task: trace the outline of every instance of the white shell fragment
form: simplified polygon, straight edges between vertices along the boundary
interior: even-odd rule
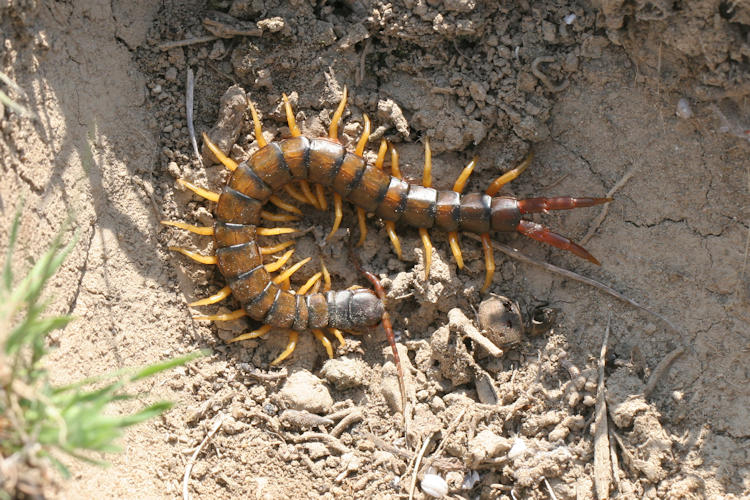
[[[442,477],[436,474],[426,473],[420,483],[421,488],[424,493],[435,498],[442,498],[448,495],[448,484]]]
[[[528,450],[527,446],[523,439],[517,438],[514,442],[512,446],[507,455],[510,460],[512,460],[525,454]]]
[[[572,13],[568,15],[563,19],[566,25],[570,25],[575,21],[577,17],[576,14]]]
[[[676,108],[676,112],[675,112],[677,116],[683,119],[688,119],[693,116],[693,112],[690,105],[689,101],[685,98],[681,98],[678,102]]]

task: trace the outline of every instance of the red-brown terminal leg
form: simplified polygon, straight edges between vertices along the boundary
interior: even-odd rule
[[[595,264],[600,265],[599,261],[586,250],[584,248],[565,237],[555,233],[543,226],[532,221],[522,220],[517,227],[517,231],[527,236],[540,242],[546,243],[561,249],[569,251],[574,254]]]
[[[567,197],[562,197],[548,198],[540,197],[538,198],[531,198],[523,200],[518,200],[518,206],[521,214],[538,213],[546,212],[550,210],[565,210],[584,207],[589,207],[610,202],[614,199],[610,198],[597,198],[585,197],[581,198]]]

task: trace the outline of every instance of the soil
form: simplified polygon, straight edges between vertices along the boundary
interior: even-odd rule
[[[16,265],[23,267],[36,258],[61,228],[79,243],[50,286],[51,312],[75,314],[76,320],[52,339],[48,367],[59,384],[204,348],[209,355],[188,366],[141,383],[139,400],[116,409],[124,412],[163,398],[177,402],[171,412],[127,432],[108,469],[69,460],[74,477],[47,485],[48,495],[60,498],[166,498],[182,496],[186,467],[191,463],[187,491],[192,498],[394,498],[409,495],[416,456],[423,449],[414,497],[446,484],[452,498],[550,498],[593,498],[602,466],[596,422],[598,362],[605,331],[610,329],[604,376],[614,474],[610,495],[625,498],[738,498],[750,495],[750,322],[748,256],[750,237],[750,6],[745,2],[623,2],[432,0],[326,2],[251,0],[204,2],[42,2],[14,0],[0,4],[1,68],[27,95],[0,88],[36,114],[32,119],[0,107],[1,241],[6,242],[12,215],[24,200]],[[211,240],[159,225],[163,218],[210,225],[212,205],[175,184],[178,177],[216,191],[227,176],[224,168],[194,154],[187,126],[185,98],[188,69],[195,73],[194,123],[197,133],[212,131],[232,157],[242,161],[258,147],[247,112],[228,118],[241,91],[259,107],[268,141],[289,135],[280,101],[283,91],[290,96],[303,134],[323,136],[346,85],[350,94],[340,140],[353,150],[366,113],[374,121],[368,159],[383,136],[398,148],[405,178],[421,183],[424,138],[432,144],[434,186],[446,190],[474,155],[479,161],[466,191],[478,191],[533,150],[533,165],[502,192],[518,196],[613,196],[610,206],[539,215],[532,218],[584,244],[602,263],[601,268],[513,233],[496,237],[526,255],[598,280],[663,316],[676,327],[597,289],[496,252],[497,270],[490,292],[516,302],[531,326],[530,312],[547,312],[550,321],[521,336],[518,329],[500,332],[500,357],[479,346],[479,310],[485,263],[478,242],[462,236],[465,269],[458,272],[444,235],[435,233],[431,276],[424,281],[424,254],[417,231],[399,227],[405,259],[397,260],[382,223],[371,217],[361,260],[384,281],[405,367],[408,403],[403,415],[390,350],[382,329],[347,338],[331,361],[313,335],[303,334],[294,355],[278,369],[268,365],[287,344],[285,332],[230,345],[224,341],[257,326],[243,320],[216,324],[194,320],[187,304],[225,286],[219,273],[167,250],[173,244],[211,253]],[[347,258],[345,230],[327,242],[331,211],[306,215],[294,259],[323,256],[337,288],[365,283]],[[355,213],[347,206],[343,223],[357,237]],[[225,312],[237,307],[230,300],[199,312]],[[318,268],[310,264],[292,283],[296,288]],[[219,26],[225,38],[200,39]],[[680,353],[666,369],[662,361]]]

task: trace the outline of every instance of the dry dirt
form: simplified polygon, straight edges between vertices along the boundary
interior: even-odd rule
[[[750,324],[748,254],[750,239],[750,73],[750,8],[746,2],[502,2],[475,0],[337,1],[311,5],[308,1],[244,0],[210,2],[229,19],[208,11],[202,2],[66,2],[0,1],[1,67],[28,95],[11,94],[37,114],[35,121],[0,109],[1,241],[6,242],[12,214],[25,199],[17,265],[34,260],[70,216],[80,243],[49,288],[54,312],[71,313],[78,319],[53,339],[49,368],[60,383],[207,348],[211,354],[187,367],[143,383],[139,405],[163,398],[178,402],[172,412],[128,432],[108,469],[73,462],[74,477],[48,489],[58,498],[165,498],[182,496],[183,475],[191,454],[220,418],[223,423],[194,460],[188,491],[195,498],[404,498],[412,484],[412,458],[429,438],[423,461],[447,481],[453,498],[550,498],[586,498],[594,497],[594,412],[599,352],[607,323],[612,321],[605,374],[612,454],[618,460],[612,494],[624,498],[738,498],[750,495]],[[284,333],[236,344],[223,342],[253,326],[241,321],[216,326],[192,320],[187,303],[225,286],[217,273],[166,250],[172,243],[210,252],[209,240],[158,225],[162,218],[209,224],[211,205],[175,186],[177,176],[216,190],[226,175],[221,167],[197,161],[186,128],[185,85],[188,68],[195,72],[195,127],[199,134],[215,126],[225,90],[238,84],[259,107],[269,139],[289,134],[278,104],[282,91],[291,95],[304,134],[324,135],[344,84],[351,93],[342,140],[352,148],[367,112],[377,128],[370,150],[385,136],[400,149],[404,174],[413,182],[421,180],[422,140],[429,136],[435,152],[434,185],[448,189],[461,168],[476,154],[479,166],[467,189],[478,190],[533,149],[533,166],[503,192],[521,197],[614,194],[610,206],[533,217],[584,245],[603,262],[600,268],[515,234],[497,236],[523,253],[598,280],[664,316],[679,329],[593,288],[501,255],[491,291],[520,302],[524,313],[542,305],[558,312],[550,329],[506,348],[503,357],[487,356],[468,336],[480,301],[484,267],[479,244],[463,237],[466,270],[457,271],[444,235],[436,234],[432,276],[425,284],[422,246],[415,230],[401,229],[405,261],[397,260],[382,225],[372,218],[362,256],[366,266],[384,279],[408,374],[408,440],[394,394],[394,370],[383,330],[348,339],[332,363],[309,334],[280,372],[268,366],[287,341]],[[310,214],[295,258],[323,255],[338,286],[365,285],[345,255],[346,232],[321,246],[332,219],[330,212]],[[242,33],[162,50],[164,44],[207,36],[205,18]],[[258,146],[245,115],[231,154],[242,160]],[[658,365],[678,348],[682,351],[654,386],[645,387]],[[352,209],[347,209],[344,225],[356,227]]]

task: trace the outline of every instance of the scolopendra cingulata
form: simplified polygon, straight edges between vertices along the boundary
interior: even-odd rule
[[[177,247],[169,247],[203,264],[216,264],[228,285],[212,296],[189,305],[198,306],[213,304],[233,295],[243,308],[224,315],[200,316],[195,319],[222,321],[248,316],[265,324],[261,328],[234,338],[231,342],[263,336],[274,327],[289,330],[289,340],[286,348],[271,364],[276,366],[294,351],[300,332],[309,330],[324,346],[329,356],[333,355],[332,344],[323,330],[327,329],[343,346],[342,331],[374,326],[382,321],[397,359],[390,321],[383,302],[384,294],[375,276],[365,272],[375,289],[330,290],[330,276],[321,260],[321,270],[296,291],[289,290],[289,277],[311,258],[300,261],[273,278],[270,274],[281,269],[292,255],[292,240],[270,247],[259,247],[256,237],[293,233],[294,229],[285,227],[265,228],[259,226],[262,220],[281,222],[296,220],[303,213],[299,208],[280,199],[275,193],[282,189],[297,201],[325,210],[327,206],[324,189],[330,188],[333,192],[335,218],[329,238],[338,230],[342,219],[342,201],[350,201],[357,209],[361,245],[366,236],[365,213],[373,213],[383,220],[397,255],[401,258],[401,246],[395,231],[395,222],[402,222],[418,229],[425,251],[425,277],[429,276],[432,247],[428,232],[432,228],[447,232],[450,246],[459,270],[464,266],[458,239],[458,232],[472,232],[481,236],[486,268],[483,292],[489,288],[495,268],[489,232],[519,232],[536,240],[558,247],[597,264],[597,260],[584,248],[536,223],[522,219],[525,214],[591,206],[612,201],[608,198],[577,198],[569,197],[518,199],[508,196],[495,196],[502,186],[516,178],[531,162],[531,154],[518,166],[497,178],[484,193],[462,193],[476,162],[476,157],[463,169],[451,190],[440,191],[431,187],[431,156],[429,141],[425,141],[423,185],[409,183],[402,179],[398,165],[398,152],[391,146],[391,176],[382,170],[389,144],[382,139],[375,164],[368,165],[362,156],[370,134],[370,120],[364,115],[364,129],[353,153],[338,142],[338,126],[346,105],[347,92],[344,88],[343,98],[332,118],[327,137],[309,139],[301,134],[287,97],[283,96],[291,138],[268,143],[264,138],[254,103],[248,102],[259,148],[246,162],[238,163],[228,157],[203,134],[206,145],[232,173],[220,194],[206,190],[181,179],[177,181],[200,196],[216,203],[214,226],[200,227],[168,220],[162,223],[214,238],[215,255],[205,256]],[[263,256],[286,250],[286,254],[273,263],[263,264]],[[263,207],[269,201],[289,214],[268,213]],[[319,290],[322,277],[325,284],[322,294]]]

